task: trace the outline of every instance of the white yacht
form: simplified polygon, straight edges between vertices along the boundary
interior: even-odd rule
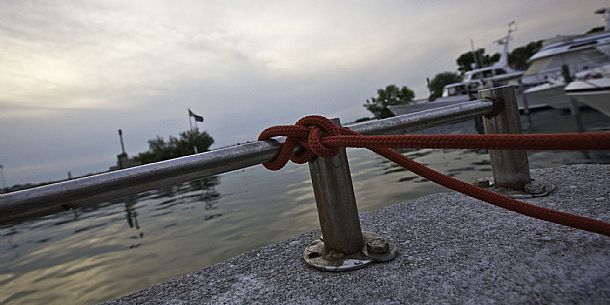
[[[512,38],[511,35],[515,30],[512,26],[515,22],[510,22],[508,28],[508,34],[495,42],[503,46],[503,50],[499,61],[488,67],[484,67],[465,72],[463,78],[462,82],[453,83],[445,86],[441,97],[433,102],[461,102],[470,100],[469,94],[490,85],[509,84],[517,84],[523,73],[523,71],[514,70],[508,66],[509,43]]]
[[[610,117],[610,64],[598,68],[592,69],[577,73],[576,79],[565,87],[565,95],[575,98],[579,102],[597,110]]]
[[[470,100],[469,92],[476,92],[476,88],[479,85],[469,83],[461,82],[449,84],[443,88],[442,96],[432,101],[436,103],[441,102],[461,102]]]
[[[530,66],[523,75],[521,82],[527,89],[523,92],[529,104],[546,104],[557,109],[568,109],[570,105],[570,100],[563,90],[566,85],[562,72],[563,66],[567,66],[572,78],[579,72],[598,67],[610,62],[610,32],[607,24],[605,31],[588,35],[566,36],[561,36],[545,41],[542,49],[529,59]],[[610,10],[604,9],[595,12],[605,15],[607,22],[610,22],[608,18]]]

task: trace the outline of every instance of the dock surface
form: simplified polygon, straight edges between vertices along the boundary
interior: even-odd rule
[[[317,271],[307,266],[301,258],[304,247],[320,235],[320,231],[311,231],[290,239],[254,250],[194,273],[185,275],[104,304],[582,304],[608,304],[610,300],[610,238],[534,219],[508,211],[454,192],[436,194],[377,210],[361,214],[362,229],[380,234],[397,246],[399,252],[396,260],[345,273],[329,273]],[[533,178],[556,184],[557,189],[551,196],[527,200],[538,205],[610,222],[610,165],[575,165],[532,171]]]

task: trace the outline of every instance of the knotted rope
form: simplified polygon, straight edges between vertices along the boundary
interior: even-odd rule
[[[280,170],[289,160],[299,164],[306,163],[315,157],[332,158],[344,147],[356,147],[367,148],[410,170],[416,174],[445,187],[486,202],[527,216],[600,234],[610,237],[610,224],[598,220],[541,207],[514,199],[473,185],[445,175],[427,167],[397,152],[390,148],[412,148],[483,149],[544,150],[610,150],[610,132],[596,132],[553,134],[528,134],[524,135],[510,134],[478,135],[409,135],[387,136],[364,136],[344,127],[338,126],[323,116],[306,116],[293,125],[276,126],[265,129],[259,136],[259,140],[268,140],[274,137],[282,136],[287,137],[277,156],[271,161],[262,164],[269,170]],[[296,154],[292,154],[297,144],[305,149]]]

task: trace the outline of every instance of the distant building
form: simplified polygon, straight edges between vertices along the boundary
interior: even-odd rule
[[[117,164],[113,166],[112,166],[108,169],[111,171],[132,167],[142,165],[142,163],[138,160],[134,158],[129,158],[127,154],[128,153],[122,153],[118,155],[117,156]]]
[[[129,158],[127,153],[126,153],[122,135],[122,130],[120,129],[119,128],[118,132],[120,139],[121,148],[122,152],[118,155],[117,156],[117,163],[115,166],[111,166],[108,171],[112,171],[136,166],[143,164],[140,161],[134,158]]]

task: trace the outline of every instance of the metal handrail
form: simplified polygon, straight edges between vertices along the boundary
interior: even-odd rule
[[[116,198],[226,172],[259,164],[271,160],[279,150],[281,143],[274,141],[257,141],[179,158],[134,167],[51,184],[0,195],[0,225],[23,219],[52,214]],[[386,134],[410,132],[444,124],[456,122],[492,113],[493,103],[489,100],[481,99],[389,118],[344,126],[363,134]]]

